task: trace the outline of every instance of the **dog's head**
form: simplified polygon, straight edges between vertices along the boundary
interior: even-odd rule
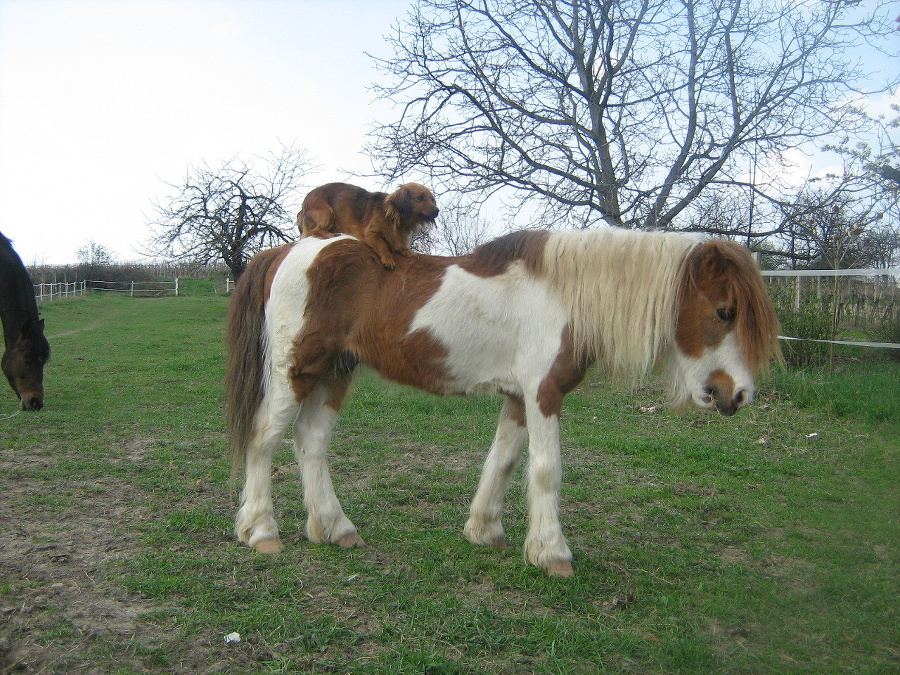
[[[401,221],[407,222],[413,226],[423,223],[431,223],[436,219],[439,213],[434,196],[428,188],[416,183],[407,183],[402,185],[394,192],[388,196],[387,201],[401,217]]]

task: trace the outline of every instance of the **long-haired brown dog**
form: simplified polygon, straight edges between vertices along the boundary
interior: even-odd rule
[[[393,254],[410,255],[409,245],[412,238],[424,225],[432,223],[439,213],[434,196],[428,188],[416,183],[406,183],[390,194],[369,191],[347,183],[330,183],[314,189],[307,195],[297,216],[297,222],[303,236],[326,238],[342,233],[353,235],[373,248],[386,268],[393,269],[395,265]]]

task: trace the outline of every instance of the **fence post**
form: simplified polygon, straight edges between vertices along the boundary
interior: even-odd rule
[[[179,294],[179,279],[176,277],[174,281],[174,285],[175,295],[177,298]]]
[[[801,276],[798,275],[796,278],[795,294],[794,305],[794,310],[798,313],[800,309],[801,293]]]

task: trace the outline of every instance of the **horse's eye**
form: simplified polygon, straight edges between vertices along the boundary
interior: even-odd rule
[[[718,308],[716,311],[718,318],[724,322],[729,323],[733,321],[735,316],[735,313],[733,309]]]

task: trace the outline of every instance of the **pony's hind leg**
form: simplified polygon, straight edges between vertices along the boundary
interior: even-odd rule
[[[301,468],[305,504],[308,512],[307,535],[311,541],[333,543],[346,548],[366,545],[354,525],[345,515],[334,491],[326,456],[339,410],[352,377],[349,373],[333,372],[322,379],[304,400],[297,420],[294,425],[294,451]]]
[[[255,430],[248,445],[245,460],[245,480],[241,498],[241,504],[235,520],[235,534],[240,541],[263,553],[277,553],[283,549],[274,515],[272,496],[271,466],[273,453],[283,438],[287,425],[296,414],[298,407],[289,391],[278,394],[271,387],[257,413],[254,426]]]
[[[508,397],[503,407],[493,443],[486,459],[477,490],[470,507],[470,516],[464,527],[464,534],[470,542],[481,545],[494,546],[503,546],[505,542],[505,534],[501,519],[504,500],[511,478],[521,459],[521,453],[529,438],[525,420],[524,402],[520,398]]]

